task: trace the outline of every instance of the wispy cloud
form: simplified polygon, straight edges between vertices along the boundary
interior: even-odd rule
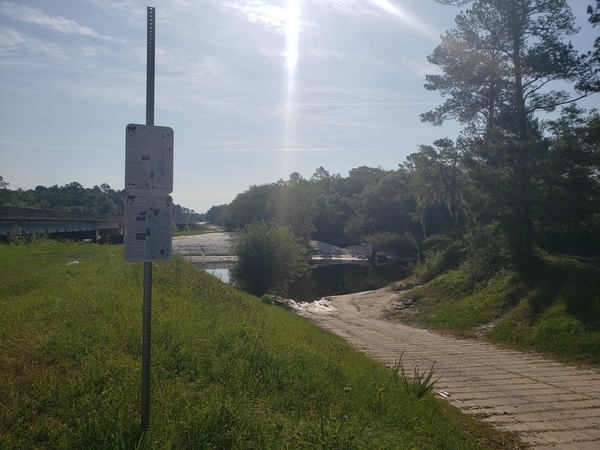
[[[195,149],[189,148],[176,150],[179,152],[206,153],[218,152],[219,153],[294,153],[317,152],[325,152],[340,151],[345,149],[333,147],[318,147],[296,148],[287,148],[283,147],[267,148],[262,147],[256,148],[230,148],[226,149],[220,148],[214,148],[206,147],[208,148]]]
[[[66,61],[68,58],[63,49],[59,46],[53,43],[40,40],[26,35],[18,31],[8,27],[0,27],[0,55],[2,64],[9,63],[13,64],[26,62],[31,65],[32,61],[27,56],[36,56],[43,55],[54,60]],[[39,65],[40,61],[36,58],[35,62]]]
[[[97,39],[109,41],[124,42],[122,39],[110,36],[102,35],[92,28],[82,25],[73,20],[60,16],[46,14],[43,10],[26,6],[19,5],[9,2],[2,2],[0,5],[0,13],[16,20],[37,25],[42,26],[53,31],[65,34],[74,34],[81,35]]]
[[[289,103],[286,105],[293,106],[325,106],[348,107],[387,107],[410,106],[437,105],[439,103],[417,102],[336,102],[303,102],[299,103]]]
[[[242,4],[238,2],[224,2],[223,6],[230,9],[236,10],[246,16],[249,21],[255,23],[273,31],[284,33],[287,23],[287,16],[288,12],[286,8],[269,4],[265,1],[261,0],[251,0]]]

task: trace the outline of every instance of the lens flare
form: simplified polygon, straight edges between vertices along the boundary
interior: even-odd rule
[[[286,177],[290,172],[289,148],[293,147],[292,143],[295,132],[293,125],[295,121],[295,110],[293,106],[296,93],[295,81],[299,54],[300,14],[300,0],[288,0],[286,24],[286,47],[285,52],[287,75],[287,83],[285,95],[286,99],[285,108],[285,120],[283,142],[283,147],[284,153],[282,170]]]
[[[381,8],[402,20],[407,25],[424,35],[435,42],[439,41],[439,33],[432,28],[405,12],[388,0],[367,0],[371,3]]]
[[[286,32],[286,65],[289,72],[293,72],[295,70],[298,58],[299,33],[300,25],[300,11],[299,0],[290,0],[287,9]]]

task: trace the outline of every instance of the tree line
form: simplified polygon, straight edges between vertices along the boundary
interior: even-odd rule
[[[62,186],[55,185],[47,187],[41,185],[33,189],[25,190],[20,188],[15,190],[9,189],[9,183],[0,176],[0,205],[18,207],[84,213],[91,214],[124,215],[124,190],[115,190],[105,183],[91,188],[86,188],[78,182],[72,182]],[[180,222],[204,222],[204,214],[200,214],[191,209],[175,204],[174,209],[174,220]]]
[[[578,53],[567,39],[577,32],[571,9],[565,0],[437,0],[441,4],[467,6],[456,17],[456,27],[446,33],[427,60],[440,70],[426,77],[425,89],[439,92],[444,99],[442,105],[421,115],[421,120],[437,126],[452,119],[464,126],[457,139],[444,138],[420,147],[394,170],[361,166],[349,171],[348,176],[333,175],[320,166],[309,180],[297,173],[275,183],[251,187],[227,205],[213,206],[206,214],[207,220],[235,230],[253,223],[268,223],[289,228],[302,243],[311,238],[342,246],[387,235],[412,236],[420,243],[420,252],[447,267],[478,258],[482,266],[492,270],[510,267],[523,275],[535,270],[539,249],[564,252],[600,252],[600,116],[597,110],[583,110],[576,101],[600,91],[600,37],[588,53]],[[587,8],[589,22],[594,26],[600,21],[600,0]],[[557,112],[553,119],[541,118],[541,113]]]

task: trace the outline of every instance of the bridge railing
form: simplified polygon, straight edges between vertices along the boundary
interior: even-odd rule
[[[0,239],[5,240],[13,234],[29,234],[38,233],[75,239],[89,239],[95,242],[119,242],[118,236],[122,237],[124,216],[79,213],[66,211],[58,211],[16,207],[0,206]]]
[[[123,221],[123,216],[112,215],[94,214],[80,213],[67,211],[45,210],[40,209],[5,206],[0,206],[0,220],[15,220],[38,221],[107,221],[114,222]]]

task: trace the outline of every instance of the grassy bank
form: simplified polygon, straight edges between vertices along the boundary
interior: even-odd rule
[[[51,449],[92,448],[213,448],[355,448],[359,449],[428,448],[434,449],[507,448],[513,437],[489,429],[428,394],[422,397],[399,377],[351,348],[345,342],[294,314],[232,289],[180,258],[154,266],[151,432],[140,442],[139,423],[140,416],[142,264],[122,262],[120,245],[111,247],[44,241],[36,244],[0,247],[0,449],[46,448]]]
[[[494,342],[525,350],[534,350],[567,362],[600,366],[600,268],[572,258],[546,255],[537,278],[526,283],[510,272],[500,273],[492,280],[483,285],[474,285],[470,280],[468,271],[459,269],[448,272],[407,294],[416,302],[409,314],[403,313],[398,314],[399,320],[441,330],[448,330],[464,337],[483,336]]]

